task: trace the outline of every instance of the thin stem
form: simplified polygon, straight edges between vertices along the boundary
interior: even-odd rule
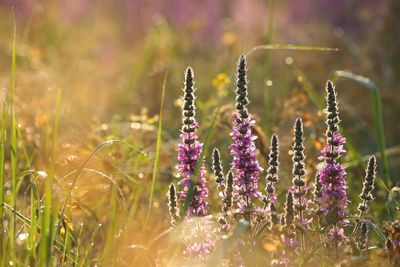
[[[301,191],[301,187],[299,186],[298,185],[299,201],[299,208],[300,208],[299,212],[300,224],[302,224],[303,220],[303,205],[302,196],[300,195]],[[303,230],[300,231],[300,236],[301,250],[304,251],[305,249],[305,238]],[[301,179],[300,175],[299,177],[298,175],[298,179]]]

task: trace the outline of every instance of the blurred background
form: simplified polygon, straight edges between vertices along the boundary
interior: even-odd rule
[[[0,0],[0,83],[3,99],[10,82],[10,68],[14,9],[17,29],[17,70],[16,109],[20,132],[30,165],[38,170],[47,168],[50,147],[51,123],[53,119],[56,90],[60,88],[62,93],[56,173],[59,180],[57,190],[61,200],[68,183],[67,173],[79,167],[99,143],[111,139],[123,139],[146,151],[150,157],[139,156],[124,146],[113,146],[97,154],[89,164],[91,168],[106,173],[116,181],[127,200],[135,209],[129,216],[141,212],[141,203],[147,203],[147,193],[151,179],[162,84],[167,72],[161,163],[153,214],[165,216],[165,191],[169,182],[173,181],[180,122],[180,100],[184,69],[190,65],[194,69],[197,88],[198,118],[201,124],[200,136],[203,140],[218,96],[226,97],[211,147],[217,146],[223,151],[225,170],[229,165],[229,119],[233,106],[236,62],[241,53],[249,53],[255,46],[271,44],[286,44],[321,47],[338,48],[338,51],[257,50],[248,55],[251,104],[249,108],[254,115],[260,128],[260,163],[266,168],[266,161],[262,154],[272,132],[277,132],[282,142],[282,189],[290,182],[290,129],[296,117],[302,116],[306,127],[309,179],[313,179],[317,154],[323,141],[324,126],[322,112],[325,83],[336,70],[344,70],[367,77],[376,83],[381,91],[386,142],[389,150],[389,174],[394,181],[400,180],[400,119],[400,2],[396,0],[365,1],[323,0],[272,1],[264,0],[214,0],[196,1],[174,0],[72,0],[66,1]],[[339,97],[343,131],[351,145],[346,161],[353,189],[360,191],[364,163],[358,159],[378,152],[370,90],[346,79],[337,79],[336,84]],[[110,181],[87,172],[80,177],[74,196],[75,201],[72,220],[83,221],[93,219],[107,223],[107,201],[98,201],[99,193],[109,193]],[[168,218],[153,231],[168,226]],[[19,169],[26,169],[26,163],[20,162]],[[127,243],[136,237],[131,231]],[[216,196],[210,195],[211,208]]]

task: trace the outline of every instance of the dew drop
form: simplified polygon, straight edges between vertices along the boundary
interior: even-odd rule
[[[335,27],[333,31],[333,35],[338,38],[342,38],[344,36],[344,32],[343,28],[339,27]]]
[[[288,65],[292,65],[294,63],[294,59],[291,57],[286,57],[285,59],[285,63]]]

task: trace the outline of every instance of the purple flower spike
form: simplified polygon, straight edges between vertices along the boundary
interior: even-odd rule
[[[333,215],[336,213],[340,218],[344,218],[344,209],[346,208],[348,200],[346,191],[347,187],[345,177],[346,173],[342,165],[338,163],[328,163],[320,172],[320,182],[322,186],[321,192],[322,196],[321,196],[319,201],[320,209],[324,215]]]
[[[185,73],[185,79],[184,94],[183,98],[184,102],[183,111],[183,123],[181,136],[182,143],[178,145],[178,157],[179,163],[177,167],[178,171],[178,177],[181,179],[178,184],[184,187],[179,193],[179,198],[181,201],[185,201],[191,184],[194,180],[196,183],[193,191],[192,198],[187,211],[187,216],[203,216],[207,215],[207,203],[206,199],[208,195],[208,190],[205,185],[206,182],[205,175],[206,170],[204,164],[201,166],[198,177],[194,177],[194,172],[202,151],[203,145],[198,139],[196,132],[199,127],[199,125],[195,119],[194,88],[193,70],[189,67],[188,67]]]
[[[334,237],[339,235],[337,234],[342,232],[342,230],[336,226],[343,226],[345,223],[344,219],[345,213],[344,211],[347,206],[348,200],[346,191],[347,187],[346,180],[346,173],[343,166],[338,161],[339,157],[345,152],[344,147],[346,139],[340,135],[338,123],[340,122],[338,114],[338,107],[336,98],[336,92],[334,87],[330,81],[327,82],[327,107],[325,111],[327,115],[327,121],[326,119],[327,128],[326,137],[328,145],[321,150],[322,155],[318,159],[325,163],[324,167],[320,170],[319,175],[320,190],[319,199],[320,210],[326,217],[329,222],[336,224]]]
[[[258,198],[262,195],[258,190],[259,175],[262,170],[260,167],[255,153],[256,149],[254,141],[257,137],[252,134],[252,129],[251,129],[255,122],[251,117],[246,108],[249,102],[247,95],[247,83],[246,73],[247,69],[246,64],[246,59],[243,54],[238,61],[238,70],[236,94],[236,108],[237,112],[232,116],[234,123],[233,129],[230,135],[232,136],[233,143],[230,147],[231,156],[233,156],[232,169],[234,176],[234,194],[238,201],[238,206],[241,212],[251,209],[252,205],[251,202],[252,198]]]

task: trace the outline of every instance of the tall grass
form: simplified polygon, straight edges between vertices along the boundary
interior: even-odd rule
[[[378,139],[378,147],[380,152],[380,156],[382,161],[382,167],[384,179],[386,186],[390,188],[396,181],[392,180],[390,175],[389,162],[387,155],[385,152],[386,148],[386,141],[384,125],[382,107],[381,101],[380,90],[376,83],[364,76],[356,75],[346,71],[339,70],[334,72],[332,76],[334,80],[341,78],[345,79],[350,80],[359,84],[365,88],[370,91],[371,97],[371,101],[373,113],[374,121],[374,126],[376,135]]]
[[[151,186],[149,197],[149,201],[148,208],[145,220],[144,227],[146,228],[150,215],[152,207],[155,188],[157,176],[158,176],[159,166],[161,147],[162,128],[163,110],[164,105],[165,91],[167,79],[167,74],[165,74],[164,81],[162,86],[161,95],[161,100],[159,116],[159,120],[157,133],[156,150],[153,168],[153,170]]]
[[[0,251],[4,256],[6,252],[6,239],[4,225],[4,218],[5,212],[4,206],[5,200],[4,196],[5,174],[5,152],[6,138],[8,115],[8,101],[3,103],[3,109],[1,118],[1,122],[0,153]],[[0,258],[0,266],[5,266],[5,257]]]
[[[269,87],[263,84],[263,89],[264,87],[263,93],[264,97],[263,98],[263,108],[264,114],[263,123],[266,128],[266,132],[269,137],[270,130],[269,132],[270,118],[270,103],[271,105]],[[266,45],[271,45],[273,38],[274,12],[275,0],[269,0],[268,3],[267,27]],[[264,84],[270,77],[271,73],[270,72],[270,64],[271,60],[270,56],[270,52],[268,49],[265,54],[265,58],[264,62],[265,66],[265,79],[263,80]]]
[[[15,94],[16,72],[16,26],[15,15],[13,11],[13,29],[12,46],[11,73],[11,82],[9,98],[9,105],[11,120],[10,146],[11,152],[11,185],[12,183],[11,201],[13,209],[16,210],[17,192],[17,126],[15,113],[14,98]],[[14,212],[10,223],[9,239],[10,249],[10,258],[15,261],[15,247],[16,225],[16,215]]]
[[[57,216],[57,209],[58,207],[56,199],[53,198],[53,191],[54,173],[56,153],[57,141],[58,122],[60,110],[61,90],[58,90],[57,95],[56,102],[55,113],[52,132],[52,152],[49,161],[48,171],[48,175],[45,180],[44,210],[43,215],[41,219],[41,228],[40,251],[40,266],[46,266],[50,265],[51,256],[53,251],[54,246],[55,234],[55,223]]]

